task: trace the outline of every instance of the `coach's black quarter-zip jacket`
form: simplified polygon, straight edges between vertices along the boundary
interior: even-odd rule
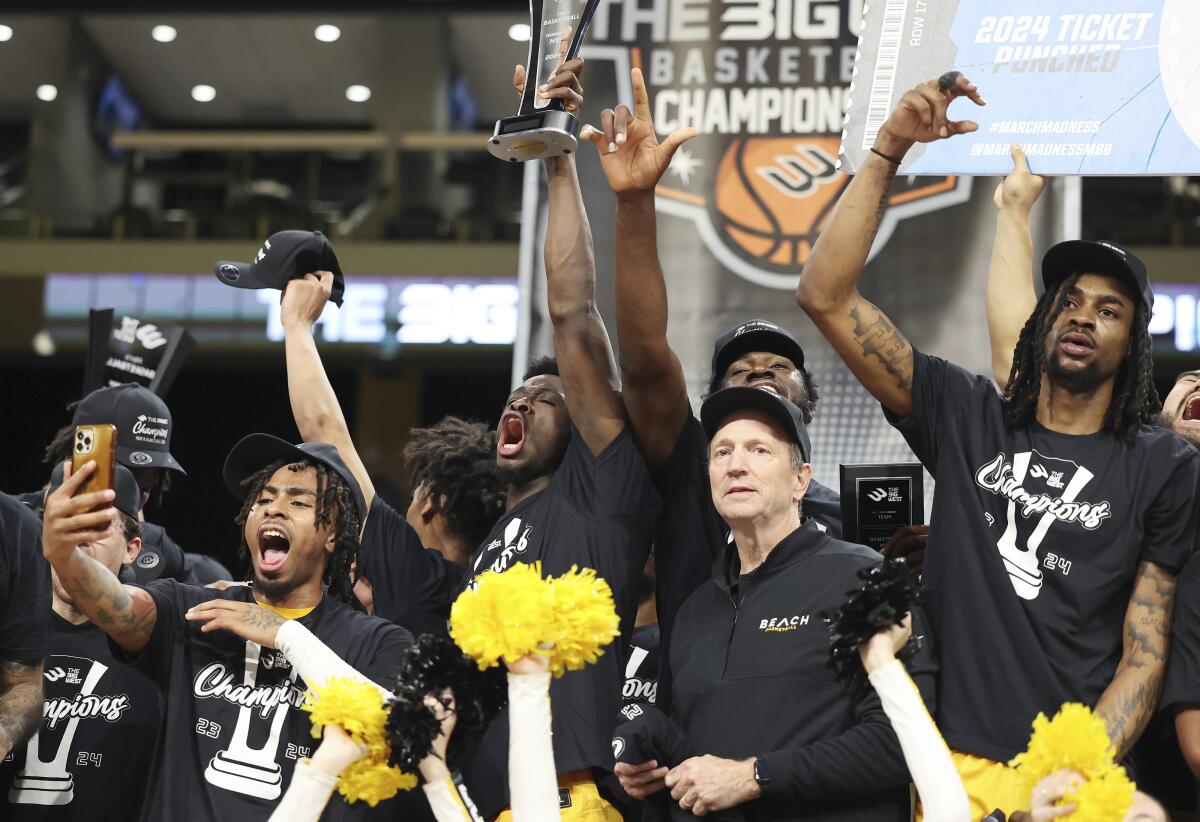
[[[880,554],[866,547],[834,540],[808,521],[773,548],[762,566],[742,576],[736,547],[732,542],[714,565],[714,577],[688,598],[680,610],[671,651],[673,712],[697,752],[733,759],[763,756],[772,782],[760,798],[741,806],[747,820],[815,820],[845,822],[909,820],[909,775],[898,741],[876,695],[869,685],[854,698],[838,685],[828,664],[829,638],[822,616],[833,612],[860,583],[855,573],[880,561]],[[909,668],[932,714],[936,663],[926,621],[919,612],[914,618],[914,633],[924,638]]]

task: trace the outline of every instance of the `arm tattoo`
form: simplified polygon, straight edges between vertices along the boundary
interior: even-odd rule
[[[75,574],[60,574],[60,579],[78,608],[118,642],[142,644],[149,640],[156,620],[156,610],[152,601],[145,597],[132,597],[124,585],[106,568],[91,557],[84,556],[79,560]]]
[[[36,731],[43,713],[42,664],[32,665],[16,661],[4,660],[0,665],[0,733],[0,757],[5,756],[16,747],[29,739]]]
[[[876,235],[878,231],[889,204],[890,190],[893,181],[897,171],[897,167],[889,163],[889,167],[885,177],[885,182],[878,201],[871,232],[872,237]]]
[[[912,391],[912,345],[883,313],[876,309],[876,319],[868,322],[863,315],[863,307],[869,304],[861,300],[850,308],[849,315],[854,323],[853,334],[856,342],[861,346],[863,359],[873,356],[879,359],[888,374],[896,380],[897,387],[905,391]]]
[[[1097,711],[1107,724],[1110,737],[1120,757],[1129,751],[1147,725],[1159,700],[1167,663],[1176,580],[1175,575],[1152,563],[1141,561],[1125,619],[1123,656],[1113,680],[1100,699]]]

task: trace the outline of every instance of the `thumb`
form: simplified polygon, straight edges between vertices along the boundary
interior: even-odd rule
[[[1011,147],[1010,153],[1014,164],[1014,171],[1021,172],[1028,174],[1029,168],[1026,156],[1021,145],[1014,143]]]
[[[333,272],[327,271],[320,271],[319,276],[320,284],[324,290],[331,291],[334,278]]]
[[[676,130],[670,134],[658,148],[657,154],[662,161],[669,162],[676,151],[682,144],[700,134],[697,128],[689,127]]]

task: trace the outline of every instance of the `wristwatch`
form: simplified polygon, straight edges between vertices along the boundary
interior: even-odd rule
[[[764,794],[769,787],[771,782],[770,777],[765,760],[761,757],[757,757],[754,762],[754,779]]]

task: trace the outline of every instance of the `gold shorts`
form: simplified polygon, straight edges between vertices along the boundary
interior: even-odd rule
[[[622,817],[615,807],[600,796],[591,771],[576,771],[566,774],[560,775],[558,781],[561,805],[560,814],[562,822],[622,822]],[[496,818],[495,822],[513,822],[511,809],[505,809]]]

